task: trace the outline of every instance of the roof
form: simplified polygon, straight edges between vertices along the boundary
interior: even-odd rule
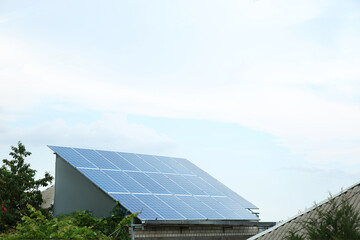
[[[252,213],[251,209],[257,209],[256,206],[234,192],[186,159],[169,157],[99,150],[53,146],[49,146],[54,152],[66,161],[113,199],[119,201],[130,213],[140,212],[139,216],[140,220],[237,220],[246,221],[251,220],[255,221],[259,220],[256,214]]]
[[[331,206],[330,199],[334,200],[336,204],[341,204],[341,200],[344,198],[349,199],[349,203],[354,207],[356,211],[360,212],[360,183],[358,183],[337,194],[331,198],[325,200],[311,208],[295,216],[290,219],[275,226],[248,239],[249,240],[275,240],[284,239],[288,234],[290,230],[297,231],[295,232],[301,233],[303,230],[301,223],[305,220],[309,220],[309,219],[317,216],[317,209],[327,211]]]
[[[43,208],[47,208],[51,207],[52,203],[53,205],[54,197],[54,185],[51,186],[43,191],[41,192],[42,196],[43,202],[41,206]]]

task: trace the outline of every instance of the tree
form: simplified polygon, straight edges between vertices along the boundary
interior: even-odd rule
[[[25,147],[19,140],[17,147],[11,146],[12,151],[8,154],[14,159],[10,160],[4,159],[3,164],[0,169],[0,198],[2,209],[0,209],[0,232],[10,227],[14,227],[20,220],[22,215],[24,215],[27,211],[27,205],[29,204],[39,210],[43,200],[39,187],[46,187],[52,182],[53,178],[49,173],[45,173],[45,177],[37,180],[35,178],[36,170],[30,168],[30,164],[25,163],[25,158],[31,155],[31,152],[26,151]]]
[[[301,222],[302,230],[304,231],[299,231],[291,230],[285,239],[290,240],[360,240],[360,217],[359,212],[356,211],[354,207],[350,202],[349,198],[344,195],[337,198],[330,198],[328,203],[329,205],[325,207],[319,206],[315,208],[316,216]]]

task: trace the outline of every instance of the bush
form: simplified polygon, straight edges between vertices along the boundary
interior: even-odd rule
[[[303,233],[298,233],[298,231],[292,230],[289,232],[285,239],[290,240],[356,240],[360,239],[360,217],[359,213],[345,196],[340,196],[342,197],[338,197],[340,201],[335,201],[334,197],[330,199],[328,203],[330,205],[325,208],[319,207],[315,208],[317,216],[311,218],[307,220],[302,221],[301,225],[303,229]]]
[[[29,215],[21,217],[22,222],[17,225],[16,230],[12,230],[5,234],[0,235],[1,239],[128,239],[129,237],[128,228],[133,220],[138,214],[132,214],[128,216],[113,215],[108,218],[96,218],[89,212],[85,211],[81,211],[71,214],[62,216],[59,218],[55,218],[47,219],[41,212],[30,205],[28,205]]]

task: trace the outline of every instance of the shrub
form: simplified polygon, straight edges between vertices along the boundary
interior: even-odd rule
[[[17,225],[16,230],[12,230],[5,234],[0,235],[1,239],[128,239],[128,228],[133,220],[138,214],[132,214],[128,216],[113,215],[108,218],[96,218],[89,212],[85,211],[81,211],[71,214],[62,216],[59,218],[53,218],[49,219],[44,216],[41,211],[37,210],[29,204],[28,207],[29,215],[21,217],[22,222]]]
[[[303,233],[299,233],[295,230],[291,230],[288,234],[285,239],[290,240],[356,240],[360,239],[360,217],[359,212],[357,212],[352,204],[351,204],[349,199],[344,196],[341,196],[338,202],[334,198],[330,198],[329,203],[328,201],[329,206],[325,208],[319,207],[315,208],[316,216],[309,219],[301,222],[301,225],[303,229]]]

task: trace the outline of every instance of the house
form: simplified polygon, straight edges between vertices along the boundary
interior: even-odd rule
[[[89,210],[96,216],[108,216],[116,202],[120,202],[124,212],[129,213],[139,212],[138,219],[134,222],[133,233],[136,239],[191,239],[195,237],[199,239],[245,239],[256,234],[260,228],[267,228],[275,224],[259,222],[256,206],[234,192],[186,159],[160,156],[67,147],[49,146],[56,155],[54,211],[55,216],[69,213],[79,210]]]
[[[304,230],[302,224],[304,221],[308,220],[317,216],[317,210],[325,211],[329,210],[332,206],[330,200],[335,201],[335,204],[340,205],[342,204],[342,200],[345,199],[349,200],[349,203],[354,207],[356,211],[360,212],[360,182],[350,187],[334,196],[330,199],[325,200],[311,208],[295,216],[290,219],[264,231],[248,239],[251,240],[280,240],[284,239],[288,235],[291,230],[297,233],[304,233]]]

